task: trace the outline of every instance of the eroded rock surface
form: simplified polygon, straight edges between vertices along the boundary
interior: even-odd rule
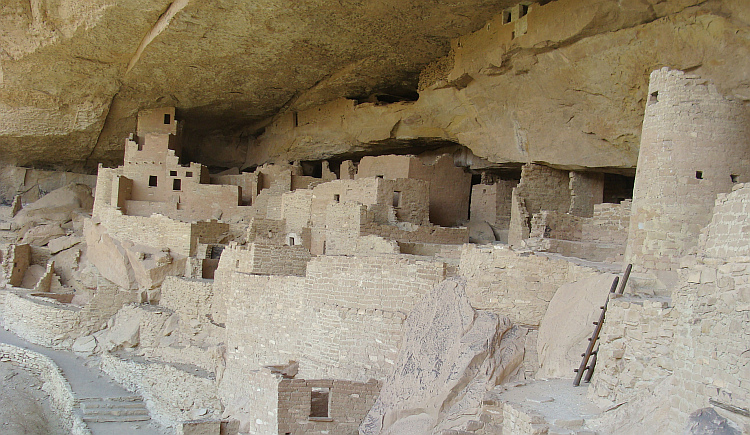
[[[374,406],[360,427],[360,434],[420,434],[441,433],[445,429],[460,429],[477,416],[485,392],[512,374],[523,360],[523,338],[512,325],[509,319],[487,311],[473,310],[464,291],[465,282],[458,277],[442,282],[413,309],[405,324],[406,333],[400,349],[395,371],[388,377]]]

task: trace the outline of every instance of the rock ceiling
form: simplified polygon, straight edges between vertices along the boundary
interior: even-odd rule
[[[420,102],[407,116],[431,120],[430,136],[465,144],[476,154],[495,162],[533,160],[569,165],[571,144],[589,143],[576,154],[599,153],[594,165],[605,166],[608,147],[622,151],[609,166],[634,167],[644,92],[650,70],[662,66],[695,70],[744,100],[750,99],[749,31],[750,7],[744,2],[712,0],[556,0],[548,5],[559,12],[540,24],[546,32],[518,38],[500,54],[490,37],[477,32],[517,0],[402,1],[327,0],[255,0],[7,0],[0,4],[0,161],[35,166],[93,169],[97,163],[118,164],[122,158],[124,137],[134,130],[137,110],[173,104],[196,137],[194,156],[216,165],[242,164],[249,148],[246,141],[235,151],[238,136],[257,136],[276,114],[307,109],[343,97],[362,100],[379,95],[388,99],[415,98],[420,71],[438,59],[455,59],[453,88],[468,86],[463,94],[437,94],[436,88],[420,89]],[[294,148],[294,158],[317,158],[315,131],[311,127],[306,137],[267,141],[265,155],[283,158],[284,150]],[[557,152],[526,153],[515,145],[507,153],[499,142],[518,142],[519,137],[533,146],[561,146]],[[355,124],[349,139],[338,137],[325,139],[345,144],[324,155],[343,154],[364,136]],[[408,120],[374,110],[375,116],[393,118],[384,135],[409,126]],[[462,55],[455,45],[459,35],[473,51]],[[457,71],[471,73],[470,84],[461,84]],[[412,128],[408,133],[420,137],[422,130]],[[585,159],[572,165],[587,166]]]
[[[468,0],[441,2],[430,0],[328,0],[175,0],[8,0],[0,5],[0,144],[5,159],[24,164],[71,164],[83,161],[117,160],[122,150],[112,149],[110,142],[120,145],[133,124],[133,114],[140,108],[174,104],[186,120],[212,128],[260,121],[287,106],[303,107],[341,96],[364,96],[379,92],[414,92],[419,69],[448,52],[451,39],[475,30],[513,0]]]

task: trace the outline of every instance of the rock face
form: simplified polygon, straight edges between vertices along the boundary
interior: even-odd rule
[[[743,68],[736,69],[724,54],[729,46],[735,52],[750,54],[750,45],[745,37],[750,6],[728,1],[695,1],[665,2],[649,7],[639,0],[614,1],[604,0],[560,0],[530,9],[527,16],[505,25],[500,15],[488,22],[483,29],[455,40],[451,54],[422,71],[419,101],[386,105],[340,101],[296,114],[296,124],[289,114],[278,116],[253,145],[249,165],[272,159],[316,159],[357,150],[401,146],[417,139],[448,140],[467,146],[475,155],[492,162],[543,162],[567,169],[586,167],[632,168],[636,164],[650,71],[664,66],[693,71],[720,84],[724,92],[748,100],[750,89],[744,75],[750,56],[742,57]]]
[[[588,339],[593,331],[593,322],[598,320],[601,312],[600,308],[607,299],[614,275],[610,274],[603,274],[561,286],[551,300],[539,329],[537,345],[540,363],[540,369],[537,373],[538,378],[573,378],[575,374],[572,370],[579,366],[581,361],[580,354],[585,351],[588,344]]]
[[[748,100],[750,89],[744,72],[750,65],[748,30],[750,5],[732,0],[648,2],[637,0],[558,0],[530,7],[527,15],[504,25],[503,10],[518,4],[513,0],[464,0],[457,2],[376,2],[305,0],[290,4],[276,0],[248,2],[233,0],[211,5],[197,0],[63,0],[58,2],[9,0],[0,7],[0,156],[7,162],[93,168],[97,162],[120,163],[124,139],[133,128],[138,109],[171,105],[194,127],[188,135],[187,156],[210,165],[241,166],[277,159],[309,160],[381,148],[390,139],[396,149],[414,138],[450,140],[468,146],[476,155],[494,162],[543,162],[570,167],[632,167],[636,161],[649,72],[662,66],[695,72],[719,85],[725,92]],[[324,133],[317,129],[255,139],[279,111],[292,122],[294,113],[346,96],[373,105],[415,99],[420,69],[419,100],[414,106],[379,106],[363,119],[343,120],[342,128]]]
[[[375,404],[360,427],[360,434],[414,434],[442,433],[442,430],[463,428],[478,413],[484,393],[506,378],[518,368],[523,358],[523,341],[507,317],[500,317],[493,313],[473,310],[465,294],[463,279],[454,278],[441,283],[413,309],[405,324],[406,335],[402,343],[394,372],[388,377]]]
[[[374,92],[413,93],[419,69],[448,51],[450,39],[481,27],[488,16],[515,2],[511,0],[467,0],[440,4],[424,0],[408,2],[390,1],[378,2],[306,0],[290,3],[277,0],[246,1],[232,0],[217,4],[195,0],[85,0],[39,1],[9,0],[0,7],[0,156],[15,163],[69,165],[122,160],[122,141],[133,128],[137,109],[175,104],[185,117],[202,123],[203,130],[257,122],[285,106],[303,107],[342,95],[368,95]]]

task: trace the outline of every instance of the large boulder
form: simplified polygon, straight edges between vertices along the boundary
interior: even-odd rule
[[[188,257],[172,253],[161,248],[134,244],[127,240],[121,241],[110,236],[105,227],[100,223],[94,220],[87,220],[84,231],[85,238],[88,251],[88,259],[99,271],[103,277],[123,288],[130,289],[152,289],[160,286],[166,276],[180,276],[184,274]]]
[[[573,370],[581,364],[581,354],[585,351],[594,327],[593,322],[599,319],[601,312],[600,308],[606,301],[615,275],[607,273],[562,285],[557,291],[550,302],[540,325],[537,344],[540,364],[540,369],[537,373],[537,378],[573,378],[575,374]]]
[[[473,309],[466,296],[464,279],[452,278],[441,283],[413,309],[405,324],[405,334],[393,373],[387,378],[376,402],[361,425],[359,431],[361,435],[390,434],[412,435],[440,433],[444,430],[464,428],[470,419],[476,419],[485,392],[504,380],[519,367],[523,359],[523,337],[507,317]]]
[[[90,213],[93,207],[93,201],[92,190],[88,185],[73,183],[49,193],[33,203],[26,206],[18,212],[14,218],[14,221],[17,227],[28,227],[36,225],[51,223],[56,224],[62,224],[71,221],[78,212]]]

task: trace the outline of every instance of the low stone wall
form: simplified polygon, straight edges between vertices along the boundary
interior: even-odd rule
[[[17,335],[32,343],[52,348],[61,349],[66,349],[65,340],[78,329],[80,309],[74,306],[62,304],[46,299],[8,292],[5,298],[5,304],[4,315],[6,328]]]
[[[184,421],[193,420],[197,418],[216,419],[221,418],[222,406],[217,394],[217,390],[214,380],[207,378],[196,376],[167,364],[146,361],[124,360],[115,355],[106,352],[101,355],[101,369],[128,390],[142,396],[153,418],[162,425],[172,427]]]
[[[75,398],[70,386],[58,367],[51,359],[39,353],[4,343],[0,343],[0,360],[8,360],[30,371],[39,377],[43,381],[44,389],[50,396],[53,411],[57,414],[70,433],[74,435],[91,435],[90,431],[79,415],[74,412]]]
[[[677,326],[678,314],[666,301],[657,299],[644,299],[633,297],[623,297],[610,300],[603,328],[600,337],[596,371],[589,394],[593,399],[605,398],[614,403],[620,403],[630,400],[641,391],[665,379],[673,373],[674,365],[671,348]]]
[[[474,308],[490,311],[510,317],[513,323],[535,327],[539,325],[550,301],[559,287],[563,284],[573,282],[600,273],[596,269],[578,265],[562,259],[552,259],[527,252],[519,253],[504,246],[482,246],[467,244],[463,248],[459,270],[459,274],[467,279],[466,292]]]

